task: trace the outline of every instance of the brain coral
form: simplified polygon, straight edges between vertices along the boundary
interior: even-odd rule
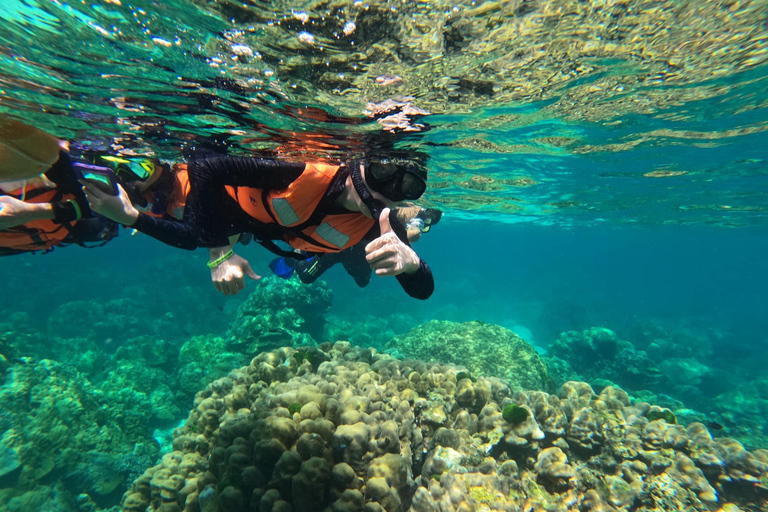
[[[630,404],[626,392],[608,386],[597,396],[586,383],[567,382],[555,396],[541,391],[513,391],[498,377],[455,380],[460,369],[452,365],[396,359],[389,355],[339,342],[304,349],[297,359],[295,348],[282,348],[265,353],[199,392],[185,425],[174,432],[174,450],[136,480],[121,501],[122,511],[205,512],[287,511],[444,512],[483,510],[522,511],[655,511],[765,510],[768,505],[768,450],[748,451],[731,439],[713,439],[699,422],[686,428],[660,420],[648,421],[648,403]],[[502,409],[512,403],[531,412],[525,421],[514,426],[503,420]],[[458,386],[477,387],[468,400],[457,400]]]
[[[473,372],[505,378],[514,389],[549,389],[550,383],[547,368],[531,345],[511,331],[500,326],[476,321],[461,323],[434,320],[419,326],[400,336],[393,338],[388,345],[388,350],[394,350],[406,357],[430,361],[437,361],[462,365]]]

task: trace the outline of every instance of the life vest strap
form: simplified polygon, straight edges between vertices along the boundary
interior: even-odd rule
[[[309,259],[312,255],[308,253],[298,253],[294,251],[290,251],[282,249],[278,246],[271,240],[258,240],[258,243],[263,247],[273,253],[279,256],[286,257],[298,260],[304,260]]]

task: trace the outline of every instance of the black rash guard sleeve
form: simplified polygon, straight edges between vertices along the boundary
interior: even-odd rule
[[[228,185],[236,187],[240,186],[264,189],[284,189],[304,172],[305,164],[269,159],[228,156],[189,161],[190,193],[187,204],[194,207],[200,246],[206,247],[220,247],[228,245],[228,236],[236,231],[233,219],[240,217],[239,212],[232,212],[233,201],[227,194],[224,187]]]
[[[142,213],[132,227],[169,245],[184,249],[192,250],[198,247],[221,247],[229,244],[228,236],[246,228],[234,219],[242,219],[239,206],[226,194],[225,185],[261,188],[285,188],[304,171],[304,164],[289,163],[275,160],[228,156],[188,161],[188,170],[190,189],[182,220],[153,217]]]
[[[175,247],[188,250],[194,250],[199,246],[197,232],[194,220],[194,210],[187,205],[185,209],[183,220],[170,219],[150,216],[144,213],[140,213],[136,221],[131,227],[162,242]]]
[[[425,261],[420,258],[419,264],[419,268],[414,274],[401,274],[396,276],[396,278],[405,292],[410,296],[417,299],[425,300],[431,296],[434,290],[434,279],[432,275],[431,270]],[[410,247],[411,245],[407,237],[407,229],[390,209],[390,224],[393,230],[400,240]],[[378,221],[364,239],[366,243],[380,236],[380,230]]]
[[[418,271],[413,274],[401,274],[396,277],[401,286],[408,295],[416,299],[425,300],[431,296],[434,290],[434,279],[432,275],[431,270],[424,260],[420,259]]]

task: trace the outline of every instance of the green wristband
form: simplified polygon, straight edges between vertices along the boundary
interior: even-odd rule
[[[231,258],[234,254],[234,250],[230,249],[229,251],[216,259],[212,261],[207,262],[208,268],[212,269],[218,266],[225,261]]]
[[[70,203],[73,207],[75,211],[75,220],[80,220],[82,217],[82,213],[80,207],[76,201],[71,199],[66,199],[68,200],[64,201]]]

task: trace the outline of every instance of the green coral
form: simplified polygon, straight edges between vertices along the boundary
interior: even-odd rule
[[[671,410],[667,409],[660,410],[650,410],[646,416],[649,421],[653,421],[661,419],[670,424],[676,424],[677,420],[675,414]]]
[[[309,353],[305,350],[304,351],[300,350],[297,350],[293,355],[293,357],[296,361],[299,366],[305,361],[309,361],[310,359]]]
[[[294,352],[293,357],[299,367],[306,361],[309,362],[313,370],[316,371],[320,364],[325,361],[329,360],[329,359],[325,352],[315,347],[303,347]]]
[[[525,389],[547,390],[552,388],[547,368],[533,347],[513,332],[501,326],[476,321],[462,323],[434,320],[419,326],[400,336],[396,336],[387,345],[387,352],[401,354],[405,357],[422,360],[447,362],[463,366],[469,374],[480,374],[499,377],[506,380],[514,390]]]
[[[490,505],[502,501],[507,501],[501,493],[492,491],[482,486],[473,486],[469,488],[469,496],[477,502],[486,505]]]
[[[286,280],[276,277],[262,279],[246,301],[239,307],[236,319],[232,323],[227,335],[227,340],[230,350],[251,355],[285,345],[294,346],[315,345],[322,340],[325,323],[325,317],[331,306],[331,292],[323,282],[305,285],[296,278]]]
[[[510,404],[505,406],[502,412],[502,416],[505,421],[513,425],[518,425],[522,423],[527,419],[529,415],[529,411],[525,408],[519,406],[515,404]]]
[[[302,406],[298,403],[291,403],[288,407],[288,409],[291,415],[293,415],[300,412]]]
[[[470,372],[465,371],[461,371],[456,374],[456,379],[457,383],[460,381],[464,379],[469,379],[472,383],[477,382],[477,378],[473,377],[470,373]]]

